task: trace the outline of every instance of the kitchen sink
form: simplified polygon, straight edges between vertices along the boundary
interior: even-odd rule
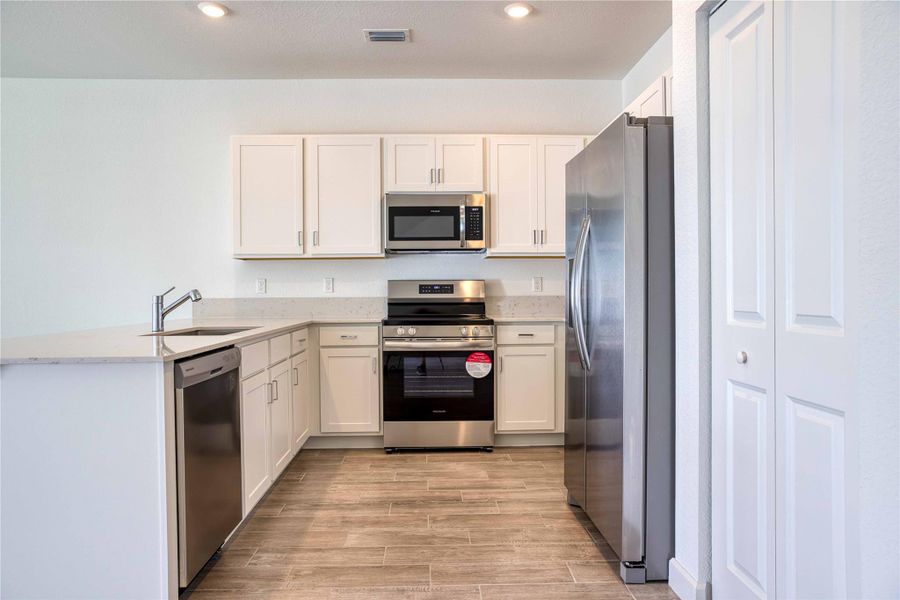
[[[143,335],[148,336],[223,336],[250,330],[259,327],[239,327],[235,328],[213,327],[201,327],[188,329],[167,331],[145,334]]]

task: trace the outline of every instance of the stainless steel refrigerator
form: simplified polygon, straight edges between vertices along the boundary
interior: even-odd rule
[[[674,272],[672,121],[670,117],[633,118],[626,113],[620,116],[566,165],[566,242],[567,290],[565,482],[570,503],[582,508],[621,560],[620,574],[627,583],[668,579],[668,561],[674,554]]]

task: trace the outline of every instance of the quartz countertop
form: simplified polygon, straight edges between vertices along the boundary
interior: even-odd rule
[[[307,318],[252,319],[242,318],[183,319],[166,322],[166,331],[171,332],[198,327],[239,328],[250,327],[251,329],[227,335],[203,336],[149,336],[150,328],[148,324],[114,327],[17,338],[0,339],[0,364],[57,363],[87,363],[160,362],[176,360],[223,347],[245,343],[282,334],[312,324],[379,324],[381,318],[329,318],[325,317]]]
[[[498,316],[489,314],[488,317],[493,319],[495,323],[499,324],[518,323],[534,323],[538,322],[551,323],[559,323],[565,321],[565,315],[506,315]]]

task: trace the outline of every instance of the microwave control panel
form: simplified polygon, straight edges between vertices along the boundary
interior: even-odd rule
[[[483,224],[483,206],[467,206],[465,210],[466,219],[465,226],[465,239],[468,241],[479,241],[484,239]]]

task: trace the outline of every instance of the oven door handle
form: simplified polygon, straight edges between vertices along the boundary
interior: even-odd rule
[[[464,350],[493,350],[493,340],[445,340],[439,341],[429,340],[417,341],[395,340],[384,339],[383,344],[383,350],[416,351]]]

